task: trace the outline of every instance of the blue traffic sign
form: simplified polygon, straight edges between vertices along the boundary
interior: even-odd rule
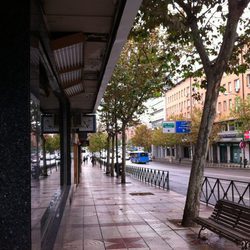
[[[182,134],[186,133],[190,133],[191,129],[191,122],[189,121],[176,121],[176,133],[182,133],[180,134],[184,133]]]

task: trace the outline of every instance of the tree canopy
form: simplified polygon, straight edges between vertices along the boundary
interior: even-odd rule
[[[45,142],[45,147],[46,151],[51,153],[55,151],[60,149],[60,136],[57,134],[53,134],[55,135],[44,135],[46,143]]]
[[[103,150],[104,149],[106,149],[107,145],[107,134],[103,132],[98,132],[96,133],[92,133],[88,135],[89,143],[89,151],[92,152],[99,152]]]
[[[249,14],[245,19],[243,14],[249,5],[249,0],[208,0],[204,1],[178,0],[144,0],[135,25],[132,35],[135,39],[142,40],[157,28],[161,30],[165,48],[165,68],[169,73],[166,80],[172,82],[179,78],[196,77],[204,77],[200,85],[206,89],[206,93],[203,111],[197,139],[190,177],[186,202],[183,216],[182,225],[186,226],[190,226],[194,224],[193,219],[198,216],[200,203],[201,185],[204,172],[204,168],[210,136],[212,132],[212,127],[216,114],[216,105],[220,88],[220,84],[222,77],[225,72],[234,72],[237,74],[244,71],[249,63],[250,27]]]
[[[137,126],[135,130],[135,134],[131,139],[133,145],[136,146],[144,147],[145,152],[146,151],[150,151],[151,146],[152,142],[152,130],[147,127],[148,126],[144,124],[140,124],[142,125]]]
[[[248,98],[244,100],[239,98],[238,101],[231,111],[231,116],[236,119],[237,119],[239,125],[240,125],[238,129],[243,133],[246,131],[249,131],[250,125],[250,97],[248,97]]]
[[[127,127],[138,124],[140,115],[144,113],[146,109],[145,102],[149,99],[161,95],[163,87],[165,83],[162,76],[166,69],[162,66],[163,62],[160,56],[163,51],[161,51],[157,33],[152,32],[147,38],[145,44],[132,38],[126,43],[114,70],[110,83],[108,85],[102,101],[102,106],[100,110],[102,113],[103,121],[109,122],[108,128],[114,124],[119,124],[122,134],[123,161],[122,166],[122,183],[125,183],[125,131]],[[114,117],[115,123],[112,121]]]

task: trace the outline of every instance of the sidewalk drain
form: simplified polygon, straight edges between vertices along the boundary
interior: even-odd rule
[[[155,195],[153,193],[149,192],[138,192],[136,193],[130,193],[130,195],[135,196],[142,196],[151,195]]]

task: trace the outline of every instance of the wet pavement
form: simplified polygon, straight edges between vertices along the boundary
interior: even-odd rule
[[[54,250],[79,250],[130,249],[138,250],[147,249],[157,250],[180,249],[200,250],[207,249],[223,249],[230,250],[241,248],[233,243],[223,238],[219,238],[216,234],[205,230],[202,235],[206,236],[206,240],[198,239],[197,234],[201,227],[185,228],[180,225],[185,201],[185,196],[172,191],[168,191],[153,187],[129,177],[127,177],[127,183],[122,185],[119,179],[115,177],[106,176],[104,170],[97,165],[93,168],[91,164],[86,164],[82,166],[81,182],[75,190],[71,204],[65,211],[57,237]],[[207,217],[211,214],[213,208],[201,205],[200,215]]]

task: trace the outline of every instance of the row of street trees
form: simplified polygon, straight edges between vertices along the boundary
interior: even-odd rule
[[[159,94],[164,85],[169,85],[181,78],[204,76],[200,84],[206,91],[205,102],[195,148],[195,152],[192,165],[186,202],[183,217],[182,226],[193,226],[193,220],[199,213],[201,185],[203,177],[206,156],[216,112],[216,105],[220,87],[221,78],[225,72],[234,72],[238,74],[246,70],[250,61],[248,48],[250,44],[249,36],[250,32],[249,18],[243,21],[243,14],[249,3],[249,0],[217,0],[197,1],[185,0],[144,0],[138,16],[129,41],[123,51],[105,95],[101,110],[104,123],[108,132],[116,126],[115,132],[121,130],[123,138],[123,166],[122,183],[125,183],[125,128],[137,120],[138,116],[145,111],[143,104],[146,100]],[[244,60],[238,60],[238,56],[246,48],[244,55]],[[199,64],[200,70],[195,68]]]
[[[149,99],[159,96],[165,83],[163,81],[162,77],[165,73],[165,67],[162,66],[164,60],[158,58],[163,52],[159,44],[159,34],[156,32],[152,32],[147,38],[145,43],[136,41],[132,38],[128,41],[123,50],[119,60],[116,66],[111,80],[104,95],[99,112],[100,112],[100,119],[104,127],[108,134],[108,149],[111,141],[112,147],[110,148],[114,148],[114,138],[120,132],[122,136],[122,169],[121,182],[126,183],[125,166],[126,144],[126,129],[130,126],[138,124],[140,115],[142,115],[145,111],[147,107],[143,104]],[[111,174],[113,177],[113,162],[111,165]],[[109,151],[108,153],[108,164],[109,162]]]
[[[134,137],[131,140],[133,145],[142,146],[148,151],[150,151],[151,145],[165,147],[173,147],[177,145],[195,145],[198,139],[198,135],[202,114],[202,110],[198,108],[194,108],[190,119],[191,123],[191,132],[188,134],[181,134],[163,133],[162,127],[159,127],[152,130],[143,124],[137,127],[136,128]],[[218,133],[220,130],[220,125],[221,124],[217,123],[213,125],[212,133],[210,137],[210,144],[216,142]],[[182,115],[177,116],[171,116],[170,119],[174,121],[179,120],[183,120],[187,119]]]

